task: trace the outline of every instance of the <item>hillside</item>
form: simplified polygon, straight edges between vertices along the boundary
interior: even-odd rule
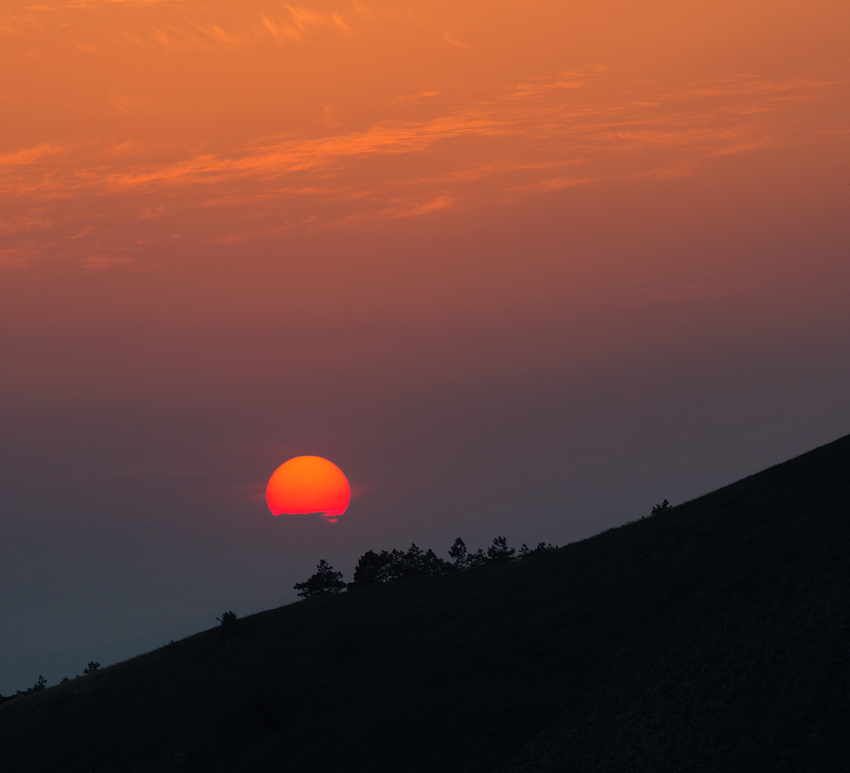
[[[228,640],[216,628],[61,686],[0,705],[1,769],[9,771],[399,771],[665,771],[845,771],[850,749],[850,439],[845,438],[663,513],[520,562],[372,587],[268,611],[243,620],[240,633]]]

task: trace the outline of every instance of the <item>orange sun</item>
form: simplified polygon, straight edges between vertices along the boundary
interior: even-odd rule
[[[350,486],[343,472],[332,462],[317,456],[301,456],[289,460],[277,468],[269,480],[266,491],[267,502],[272,515],[291,514],[321,513],[329,522],[335,523],[338,516],[345,512],[350,502]]]

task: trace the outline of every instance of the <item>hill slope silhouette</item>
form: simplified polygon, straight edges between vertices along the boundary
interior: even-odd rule
[[[662,513],[519,562],[365,588],[287,606],[242,619],[237,633],[227,638],[216,628],[68,683],[0,705],[0,765],[4,770],[119,771],[502,771],[831,771],[848,770],[850,747],[850,436]]]

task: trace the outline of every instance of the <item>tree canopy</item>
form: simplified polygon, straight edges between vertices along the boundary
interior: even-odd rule
[[[343,573],[334,571],[332,566],[328,564],[325,559],[321,559],[314,574],[304,582],[295,584],[294,589],[298,591],[297,595],[305,599],[346,591],[346,584],[342,579]]]
[[[448,550],[449,561],[440,558],[430,549],[424,550],[413,543],[406,552],[398,549],[375,551],[369,550],[360,557],[355,568],[353,582],[347,585],[342,579],[342,572],[336,572],[323,558],[318,565],[316,573],[307,580],[294,586],[301,598],[308,598],[369,585],[466,570],[488,565],[505,563],[558,547],[549,543],[539,542],[536,548],[529,548],[524,542],[519,551],[509,546],[504,536],[497,536],[486,552],[481,548],[471,553],[463,540],[459,536]]]

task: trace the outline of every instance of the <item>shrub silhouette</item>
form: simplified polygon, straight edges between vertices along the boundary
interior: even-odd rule
[[[672,507],[667,499],[664,499],[663,502],[654,506],[651,511],[651,515],[654,515],[668,511],[672,509]]]
[[[14,696],[10,696],[6,698],[0,697],[0,702],[10,699],[14,697],[19,697],[24,695],[42,691],[47,687],[47,680],[43,675],[39,675],[36,684],[24,691],[17,690]]]
[[[228,611],[222,614],[221,618],[216,618],[221,624],[220,628],[223,636],[228,637],[233,635],[238,631],[239,625],[237,616],[233,611]]]
[[[530,548],[524,542],[518,552],[517,556],[520,560],[528,556],[543,552],[557,549],[558,546],[551,543],[545,543],[540,541],[534,549]]]
[[[90,661],[87,666],[84,670],[84,674],[88,674],[93,673],[100,667],[100,662]]]
[[[317,571],[306,581],[302,583],[297,583],[293,586],[299,597],[306,599],[345,591],[347,587],[342,578],[342,572],[337,572],[322,558],[317,566]]]

